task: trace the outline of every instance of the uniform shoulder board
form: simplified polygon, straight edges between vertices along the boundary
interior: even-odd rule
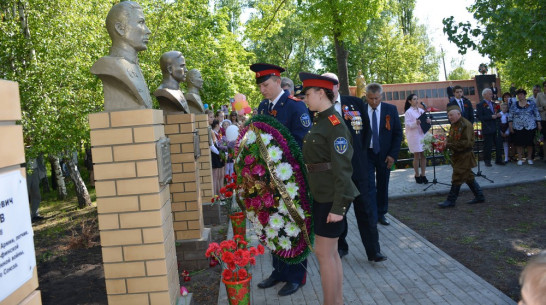
[[[299,102],[303,101],[303,100],[296,97],[292,95],[291,95],[287,98],[289,98],[293,100]]]
[[[331,114],[333,115],[328,116],[328,118],[334,127],[335,126],[337,125],[340,124],[340,122],[336,116],[334,115],[336,114]]]

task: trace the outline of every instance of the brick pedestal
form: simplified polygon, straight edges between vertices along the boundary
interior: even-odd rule
[[[196,115],[196,124],[199,131],[200,138],[201,156],[198,160],[199,172],[199,178],[201,190],[200,194],[202,199],[204,223],[206,225],[216,225],[222,223],[220,216],[220,205],[211,205],[211,199],[213,196],[212,171],[210,146],[209,139],[209,129],[208,118],[206,114]]]
[[[177,245],[176,250],[181,269],[192,271],[208,267],[208,259],[204,256],[210,242],[210,229],[204,229],[201,188],[210,189],[212,184],[200,184],[201,178],[200,163],[195,159],[194,132],[199,131],[200,143],[209,136],[202,130],[198,130],[199,123],[194,114],[170,114],[165,117],[165,132],[171,143],[171,159],[173,171],[173,180],[171,186],[170,185],[174,228]],[[208,140],[199,147],[207,146]],[[210,154],[208,156],[210,165]],[[210,166],[207,170],[210,171]]]
[[[0,80],[0,173],[2,174],[14,171],[20,171],[25,178],[26,174],[25,169],[20,166],[25,163],[25,154],[24,150],[22,126],[16,125],[16,121],[21,119],[21,113],[18,84],[15,82]],[[36,267],[34,267],[32,277],[12,293],[0,302],[0,305],[24,304],[27,305],[42,305],[40,290],[38,290],[38,277]],[[6,265],[0,271],[5,273]],[[8,234],[8,231],[3,234]],[[2,280],[0,277],[0,284]]]
[[[176,304],[179,294],[179,282],[171,208],[169,185],[161,186],[159,181],[156,145],[160,137],[164,136],[163,114],[161,110],[144,109],[138,110],[96,113],[89,116],[93,160],[95,173],[98,216],[107,292],[109,304],[136,304],[151,305]]]

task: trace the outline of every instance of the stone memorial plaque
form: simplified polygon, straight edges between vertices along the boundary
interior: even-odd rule
[[[156,149],[158,161],[158,165],[159,181],[160,185],[166,185],[172,181],[172,169],[170,151],[170,139],[165,137],[161,137],[158,141],[156,145]]]
[[[196,160],[201,156],[200,142],[199,135],[199,130],[195,130],[194,132],[193,130],[194,136],[194,156]]]

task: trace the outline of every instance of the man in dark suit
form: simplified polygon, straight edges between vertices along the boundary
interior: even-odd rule
[[[368,149],[371,137],[371,131],[369,119],[366,113],[366,106],[360,98],[349,96],[339,96],[339,85],[335,85],[333,89],[334,97],[334,107],[344,120],[352,136],[352,143],[354,152],[352,159],[353,172],[352,179],[361,194],[353,200],[354,208],[360,236],[363,244],[369,261],[379,262],[388,259],[380,253],[379,237],[377,227],[377,210],[368,197]],[[345,229],[338,241],[338,251],[341,258],[348,254],[348,245],[346,238],[348,232],[347,217],[342,220],[346,222]],[[334,73],[326,73],[322,75],[338,80],[338,78]]]
[[[383,90],[381,85],[376,83],[371,83],[366,88],[366,97],[368,104],[365,111],[368,115],[371,126],[372,134],[371,140],[368,146],[369,199],[377,205],[378,222],[384,225],[389,225],[390,223],[385,216],[388,211],[388,186],[391,167],[397,160],[403,135],[400,120],[396,106],[386,103],[381,102]]]
[[[276,65],[258,63],[250,66],[250,69],[256,73],[256,83],[260,86],[260,91],[265,99],[261,102],[258,108],[258,114],[268,115],[274,117],[288,129],[300,147],[301,148],[305,134],[309,131],[311,124],[311,119],[307,108],[304,102],[289,97],[289,93],[281,88],[281,79],[280,74],[286,70]],[[268,288],[273,286],[280,282],[287,282],[277,293],[281,296],[286,296],[295,293],[299,288],[305,284],[306,278],[306,271],[307,259],[299,264],[289,264],[285,263],[273,255],[273,272],[269,277],[258,284],[258,288]]]
[[[457,85],[454,88],[454,97],[451,98],[447,105],[447,107],[454,105],[459,106],[460,110],[461,108],[461,113],[463,117],[472,123],[474,123],[474,110],[470,100],[463,96],[463,89],[461,86]]]
[[[484,162],[487,167],[491,167],[491,157],[493,144],[495,144],[496,152],[496,159],[495,164],[500,165],[506,165],[502,160],[502,139],[499,133],[498,123],[497,119],[501,116],[496,108],[496,104],[492,101],[493,94],[491,88],[485,88],[482,92],[483,100],[476,105],[476,117],[482,124],[482,134],[484,141],[483,156]]]

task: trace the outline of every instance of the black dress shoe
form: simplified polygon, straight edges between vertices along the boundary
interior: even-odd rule
[[[288,282],[279,290],[278,295],[281,296],[287,296],[292,294],[296,292],[303,284],[294,283],[290,282]]]
[[[429,181],[428,180],[426,177],[427,176],[422,176],[420,177],[423,184],[428,184]]]
[[[494,163],[497,165],[501,165],[503,166],[506,164],[504,162],[500,161]]]
[[[390,225],[390,221],[383,215],[384,216],[379,217],[378,222],[383,225],[387,226]]]
[[[278,283],[282,281],[275,279],[271,276],[266,279],[262,281],[257,285],[258,287],[263,289],[272,287]]]
[[[376,257],[368,258],[368,262],[369,261],[379,262],[387,260],[387,257],[381,254],[382,253],[378,253],[374,256]]]
[[[488,167],[492,167],[492,166],[491,162],[485,162],[485,166]]]
[[[340,249],[338,249],[338,254],[339,252],[340,259],[347,255],[348,254],[348,250]]]
[[[416,183],[420,184],[424,183],[422,181],[422,178],[419,176],[414,176]]]

